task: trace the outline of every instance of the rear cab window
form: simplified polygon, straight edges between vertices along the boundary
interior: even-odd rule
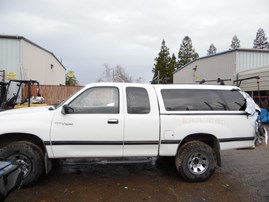
[[[146,89],[141,87],[127,87],[126,89],[127,109],[127,113],[130,114],[149,114],[150,112],[150,103],[148,93]]]

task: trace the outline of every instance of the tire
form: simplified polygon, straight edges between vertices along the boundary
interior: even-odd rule
[[[193,141],[185,144],[180,148],[176,156],[175,162],[176,166],[177,169],[182,176],[186,181],[195,182],[201,182],[206,180],[214,173],[216,166],[216,157],[215,153],[212,148],[208,145],[202,142],[197,141]]]
[[[7,160],[16,161],[22,164],[23,170],[24,176],[23,174],[23,179],[22,186],[29,186],[35,183],[40,177],[43,174],[44,170],[44,158],[42,150],[37,146],[34,144],[29,142],[19,141],[7,145],[4,147],[0,149],[0,158]]]

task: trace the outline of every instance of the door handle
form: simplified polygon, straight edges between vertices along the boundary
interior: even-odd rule
[[[109,119],[107,123],[110,124],[118,124],[119,123],[118,119]]]

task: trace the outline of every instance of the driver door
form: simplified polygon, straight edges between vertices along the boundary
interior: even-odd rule
[[[71,157],[104,157],[123,156],[123,116],[120,101],[121,103],[119,88],[112,86],[105,87],[101,86],[99,87],[93,87],[87,89],[66,105],[65,105],[58,109],[52,122],[51,135],[51,145],[53,154],[56,158]]]

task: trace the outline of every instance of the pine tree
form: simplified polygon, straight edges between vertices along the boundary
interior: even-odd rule
[[[158,55],[159,56],[155,58],[155,62],[154,67],[152,71],[154,74],[153,79],[153,83],[158,83],[161,79],[166,77],[166,70],[168,65],[169,59],[169,54],[170,56],[169,50],[166,46],[165,44],[165,40],[163,40],[161,44],[161,49]]]
[[[169,78],[169,80],[167,80],[167,83],[173,83],[173,74],[176,69],[177,65],[176,57],[173,52],[172,57],[170,57],[170,58],[167,71],[166,78]]]
[[[231,47],[230,50],[239,49],[240,47],[240,41],[236,35],[234,35],[230,46]]]
[[[173,67],[173,62],[175,59],[175,55],[173,59],[171,59],[169,51],[165,44],[165,40],[162,41],[161,49],[158,55],[159,56],[155,58],[155,62],[154,67],[152,71],[154,74],[153,78],[152,83],[159,83],[157,82],[166,83],[172,83],[173,73],[175,69],[174,65]]]
[[[211,55],[216,54],[217,49],[216,48],[214,45],[215,44],[211,44],[209,48],[209,50],[207,50],[207,55]]]
[[[182,45],[181,43],[180,48],[178,54],[178,59],[177,68],[181,68],[182,67],[193,60],[199,57],[198,53],[196,53],[194,47],[193,49],[191,38],[189,36],[185,36],[183,40],[182,41]]]
[[[263,29],[261,28],[259,28],[257,34],[256,33],[256,38],[254,39],[254,43],[252,44],[254,44],[253,48],[258,49],[264,49],[268,48],[268,44],[267,37],[265,37],[265,34]]]

